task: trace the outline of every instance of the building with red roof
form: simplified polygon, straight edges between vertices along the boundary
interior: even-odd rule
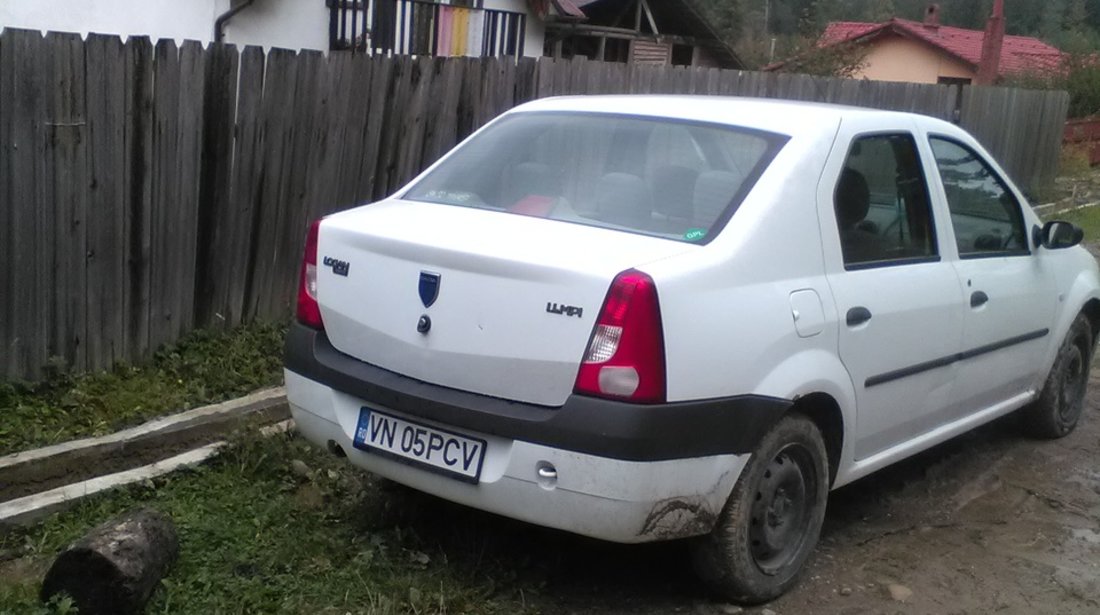
[[[819,40],[819,48],[844,44],[856,44],[867,48],[860,67],[852,76],[857,78],[924,83],[970,83],[977,79],[986,32],[941,25],[937,5],[930,5],[923,22],[894,18],[883,23],[835,22],[829,24]],[[1056,48],[1032,37],[1005,35],[1003,41],[997,74],[999,78],[1032,73],[1046,73],[1060,68],[1064,55]]]

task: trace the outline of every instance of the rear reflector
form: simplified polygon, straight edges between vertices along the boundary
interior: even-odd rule
[[[666,400],[666,381],[662,323],[655,284],[648,275],[634,270],[629,270],[618,275],[612,283],[600,313],[576,380],[575,393],[641,403],[660,403]]]
[[[300,323],[316,329],[324,329],[317,298],[317,259],[319,227],[322,220],[318,219],[311,224],[306,240],[297,299],[297,319]]]

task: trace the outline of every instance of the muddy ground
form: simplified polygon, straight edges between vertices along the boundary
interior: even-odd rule
[[[1100,613],[1100,370],[1093,370],[1088,409],[1078,430],[1060,441],[1036,441],[1023,437],[1010,416],[832,493],[822,539],[801,583],[788,595],[768,605],[742,611],[748,613],[847,615],[866,613],[921,614],[1025,613],[1030,615]],[[740,611],[713,598],[691,577],[684,544],[641,546],[608,545],[519,525],[506,531],[522,537],[512,550],[524,578],[542,578],[540,590],[529,599],[545,613],[685,613],[716,614]],[[494,531],[488,523],[479,531]]]

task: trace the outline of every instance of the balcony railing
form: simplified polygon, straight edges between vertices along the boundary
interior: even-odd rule
[[[527,18],[524,13],[481,8],[481,0],[438,2],[426,0],[327,0],[330,11],[330,49],[373,54],[443,56],[523,56]]]

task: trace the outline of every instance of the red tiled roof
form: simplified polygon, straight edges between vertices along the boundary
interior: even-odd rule
[[[889,32],[927,43],[976,68],[980,61],[983,45],[984,31],[966,29],[949,26],[927,26],[920,22],[894,18],[887,22],[879,23],[847,22],[831,22],[817,42],[821,47]],[[1064,56],[1058,49],[1032,37],[1005,35],[999,71],[1002,75],[1051,70],[1058,68]]]

